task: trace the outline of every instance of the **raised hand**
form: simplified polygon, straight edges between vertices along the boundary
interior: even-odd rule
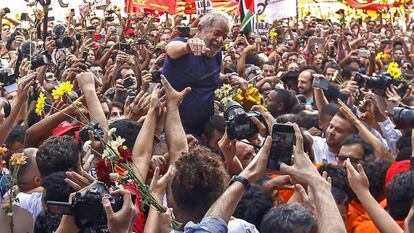
[[[196,56],[201,56],[201,55],[209,52],[210,50],[211,49],[207,48],[205,43],[202,39],[198,38],[192,38],[187,41],[187,49],[188,51],[193,53]]]
[[[122,208],[118,211],[114,213],[110,203],[107,197],[104,197],[102,200],[103,207],[105,211],[108,221],[108,228],[111,233],[128,233],[132,225],[132,221],[135,216],[137,211],[133,202],[131,196],[130,192],[126,190],[119,190],[110,193],[113,195],[123,195],[123,203]]]
[[[162,75],[161,76],[161,81],[165,91],[167,100],[167,106],[176,106],[178,107],[182,102],[185,96],[190,92],[191,92],[191,88],[190,87],[186,87],[183,91],[179,92],[174,89],[170,84],[166,78]]]
[[[357,167],[358,171],[354,168],[349,159],[348,158],[345,162],[346,170],[347,168],[348,180],[350,185],[352,189],[356,194],[362,191],[365,191],[369,189],[369,181],[361,164],[358,164]]]

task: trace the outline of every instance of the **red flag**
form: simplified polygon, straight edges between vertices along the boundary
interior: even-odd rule
[[[356,9],[369,10],[377,11],[383,9],[388,9],[393,7],[397,7],[404,3],[405,2],[411,2],[409,1],[393,1],[373,0],[368,1],[355,0],[347,0],[346,3],[347,3],[352,7]]]
[[[175,14],[176,10],[176,1],[174,0],[132,0],[132,3],[131,3],[134,8],[138,8],[142,10],[144,9],[148,9],[156,11],[167,12],[170,14]]]

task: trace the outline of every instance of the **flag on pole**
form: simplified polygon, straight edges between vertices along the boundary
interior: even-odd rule
[[[240,0],[240,6],[241,24],[240,28],[247,36],[250,32],[254,31],[254,12],[254,0]]]

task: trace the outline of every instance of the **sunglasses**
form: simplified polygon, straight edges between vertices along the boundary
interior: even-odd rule
[[[353,163],[357,163],[361,160],[359,159],[345,156],[337,155],[336,158],[337,162],[343,162],[347,160],[348,159],[350,159],[350,162]]]

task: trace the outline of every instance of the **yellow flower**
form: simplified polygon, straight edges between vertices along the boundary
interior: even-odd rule
[[[0,147],[0,156],[7,152],[8,150],[8,149],[4,147]],[[1,167],[1,163],[0,165]]]
[[[73,85],[68,81],[64,82],[60,85],[61,86],[55,88],[52,92],[53,99],[56,100],[60,99],[66,94],[71,95],[71,92],[73,88]]]
[[[222,99],[222,93],[221,89],[216,89],[215,92],[215,96],[220,99],[221,97]]]
[[[398,63],[394,62],[391,62],[389,65],[388,70],[393,69],[398,69],[399,68]]]
[[[42,116],[42,115],[44,112],[44,108],[46,103],[46,99],[44,94],[42,91],[39,95],[38,99],[37,100],[35,112],[38,116]]]
[[[23,154],[25,153],[15,153],[11,156],[10,161],[12,165],[22,165],[26,164],[26,159],[27,157]]]
[[[381,60],[383,58],[384,54],[381,52],[377,54],[375,59],[377,60]]]
[[[230,85],[226,84],[224,84],[222,88],[221,88],[223,92],[228,93],[232,90],[232,87]]]
[[[222,99],[221,102],[223,105],[227,105],[227,103],[228,103],[233,100],[232,99],[231,97],[226,97]]]

